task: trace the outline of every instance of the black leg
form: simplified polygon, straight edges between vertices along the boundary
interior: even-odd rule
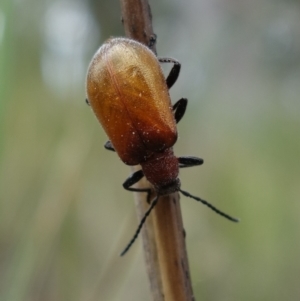
[[[151,49],[152,49],[154,45],[155,45],[157,40],[157,36],[156,34],[152,34],[149,39],[148,47]]]
[[[196,157],[188,156],[186,157],[178,157],[179,167],[182,168],[195,166],[202,165],[204,163],[203,159]]]
[[[112,141],[107,141],[104,146],[105,148],[106,149],[111,151],[115,151],[115,150],[111,142]]]
[[[169,74],[166,79],[166,83],[169,89],[173,86],[177,79],[179,75],[180,71],[181,65],[177,60],[170,58],[158,58],[159,62],[164,63],[172,63],[174,64]]]
[[[88,106],[90,106],[89,100],[86,98],[85,101]]]
[[[144,177],[144,174],[142,170],[140,170],[135,172],[128,178],[126,180],[123,184],[124,189],[135,192],[146,192],[147,194],[147,202],[150,203],[151,191],[151,189],[149,188],[132,188],[131,186],[138,182],[140,180]]]
[[[176,102],[173,106],[174,118],[175,116],[176,123],[177,123],[181,120],[185,113],[187,105],[188,100],[186,98],[182,98]]]

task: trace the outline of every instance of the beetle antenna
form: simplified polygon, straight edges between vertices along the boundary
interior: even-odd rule
[[[179,190],[184,196],[192,198],[196,200],[196,201],[200,201],[201,203],[205,205],[218,214],[224,217],[233,222],[239,222],[239,219],[237,218],[232,217],[229,215],[221,211],[208,202],[198,197],[194,196],[187,192],[180,189]]]
[[[125,254],[130,248],[133,244],[137,238],[147,218],[157,203],[159,196],[158,194],[155,199],[151,202],[150,206],[146,212],[145,213],[139,224],[137,229],[134,235],[123,251],[120,254],[120,256],[126,255]]]

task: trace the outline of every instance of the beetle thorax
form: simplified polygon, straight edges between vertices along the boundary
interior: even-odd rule
[[[178,159],[174,155],[172,148],[168,148],[162,152],[155,153],[145,162],[141,162],[142,169],[146,178],[154,187],[158,194],[162,195],[166,195],[174,192],[179,190],[180,186],[180,181],[178,177],[179,172]]]

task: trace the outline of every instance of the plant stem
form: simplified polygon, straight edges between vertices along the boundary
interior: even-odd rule
[[[147,271],[150,282],[150,286],[152,295],[154,301],[190,301],[195,300],[193,294],[190,276],[185,240],[185,232],[183,226],[178,192],[167,196],[160,197],[158,203],[147,220],[141,232]],[[152,17],[149,4],[147,0],[121,0],[122,18],[126,36],[136,40],[148,46],[155,35],[152,26]],[[135,199],[136,207],[139,219],[142,218],[148,206],[145,193],[135,193]],[[134,187],[139,188],[150,187],[149,182],[144,179]],[[156,54],[155,43],[151,47],[152,51]],[[134,166],[133,171],[139,168]]]

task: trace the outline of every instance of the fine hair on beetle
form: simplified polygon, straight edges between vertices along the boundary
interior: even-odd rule
[[[181,189],[181,184],[179,178],[179,169],[203,164],[203,159],[192,156],[175,157],[173,147],[177,139],[177,124],[184,116],[188,102],[186,98],[181,98],[172,106],[169,94],[169,90],[174,84],[179,76],[181,65],[178,61],[172,58],[157,58],[151,50],[143,44],[127,38],[112,38],[105,42],[98,50],[92,59],[88,69],[86,83],[87,103],[91,107],[106,133],[109,139],[104,146],[107,150],[116,152],[120,158],[125,164],[133,166],[138,164],[142,167],[127,178],[123,185],[126,190],[137,192],[146,192],[149,207],[140,222],[134,235],[126,247],[122,252],[121,256],[127,252],[138,236],[147,218],[161,196],[170,194],[178,191],[185,196],[200,202],[208,207],[218,214],[233,222],[238,222],[239,220],[221,211],[208,202]],[[151,183],[156,194],[155,198],[150,202],[151,188],[133,188],[132,186],[144,177]],[[165,78],[159,63],[169,63],[173,64],[169,75]],[[152,39],[148,45],[152,45]]]

